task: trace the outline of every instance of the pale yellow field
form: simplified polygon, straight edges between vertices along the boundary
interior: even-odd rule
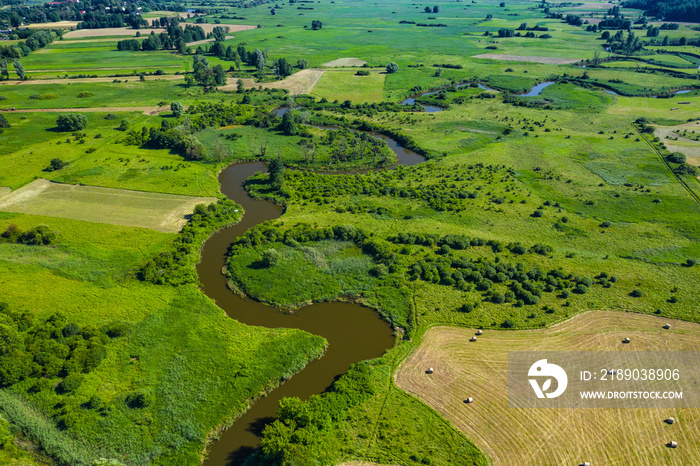
[[[111,28],[89,29],[74,30],[67,33],[62,36],[66,39],[111,36],[136,36],[136,32],[141,32],[142,35],[150,34],[151,30],[158,34],[165,31],[165,29],[158,28],[152,29],[140,29],[138,30],[124,27],[122,28]]]
[[[77,27],[79,21],[58,21],[60,22],[41,23],[31,24],[26,27],[34,29],[71,29]]]
[[[282,80],[269,83],[264,83],[260,84],[249,78],[242,79],[246,89],[255,88],[262,86],[263,88],[286,89],[293,95],[309,94],[314,88],[323,74],[325,70],[313,69],[305,69],[294,74]],[[236,90],[238,78],[228,78],[227,85],[218,88],[224,90]]]
[[[47,112],[51,113],[98,112],[132,112],[139,111],[146,115],[157,115],[166,111],[170,111],[170,105],[160,107],[156,106],[148,107],[98,107],[76,108],[44,109],[18,109],[16,110],[0,109],[0,113],[24,113]]]
[[[654,350],[700,351],[700,325],[651,316],[619,312],[595,311],[579,315],[550,329],[522,331],[487,331],[474,343],[468,342],[475,330],[449,327],[436,327],[429,330],[418,348],[400,367],[395,375],[396,385],[422,400],[449,420],[490,457],[494,465],[578,465],[587,460],[593,465],[684,465],[697,464],[700,457],[700,409],[516,409],[507,407],[507,360],[509,351],[631,351]],[[671,415],[680,421],[670,426],[662,421]],[[670,449],[665,444],[672,440],[678,441],[678,448]],[[621,343],[623,337],[631,337],[632,344],[625,345]],[[474,403],[464,404],[466,397],[474,397]],[[662,329],[664,323],[671,323],[671,330]],[[435,370],[431,375],[424,373],[429,366]]]
[[[569,64],[578,62],[580,59],[561,58],[551,57],[529,56],[522,56],[488,53],[476,55],[472,58],[480,58],[507,61],[526,62],[548,64]]]
[[[349,100],[353,102],[379,102],[383,100],[383,94],[386,76],[386,72],[371,71],[369,76],[356,76],[355,71],[333,70],[327,70],[323,75],[316,86],[313,90],[313,95],[320,97],[324,97],[332,101],[336,99],[340,101]]]
[[[678,151],[684,153],[687,157],[687,162],[694,165],[700,165],[700,142],[682,136],[681,131],[685,130],[690,131],[695,131],[696,135],[700,135],[700,122],[695,121],[672,127],[660,126],[655,129],[655,136],[659,137],[669,151],[674,152]]]
[[[170,233],[177,233],[186,223],[186,216],[192,213],[196,205],[214,203],[216,198],[195,197],[105,188],[54,183],[43,179],[39,179],[0,198],[0,211],[13,212],[86,221],[90,222],[139,227]]]
[[[322,66],[327,67],[353,67],[362,66],[368,62],[354,57],[347,57],[338,59],[328,62],[322,64]]]

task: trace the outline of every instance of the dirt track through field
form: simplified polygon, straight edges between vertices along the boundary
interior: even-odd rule
[[[71,79],[67,78],[57,79],[33,79],[25,81],[4,81],[0,82],[0,85],[30,85],[53,84],[89,83],[111,83],[115,80],[118,80],[122,82],[139,82],[140,80],[139,76],[129,76],[125,77],[108,77],[86,78],[79,78]],[[144,77],[146,81],[153,80],[173,80],[184,79],[183,75],[163,75],[157,76],[153,75]]]
[[[313,89],[323,74],[325,70],[313,68],[300,71],[282,80],[269,83],[257,83],[252,79],[248,78],[242,79],[246,89],[255,88],[262,86],[263,88],[280,89],[285,89],[294,95],[309,94]],[[222,90],[236,90],[238,78],[228,78],[227,85],[218,88]]]
[[[216,202],[216,198],[195,197],[96,187],[55,183],[42,179],[38,179],[0,198],[0,211],[17,212],[28,214],[126,226],[140,227],[170,233],[177,233],[186,223],[186,216],[192,213],[196,205]]]
[[[348,57],[346,58],[342,58],[338,59],[328,62],[322,64],[323,67],[353,67],[362,66],[368,62],[354,57]]]
[[[47,108],[39,109],[20,109],[16,110],[0,109],[0,113],[34,113],[38,112],[51,113],[75,113],[98,112],[102,113],[121,112],[134,112],[139,111],[146,115],[156,115],[170,110],[170,106],[164,106],[160,107],[156,106],[150,107],[98,107],[76,108],[61,108],[51,109]]]
[[[473,56],[472,58],[479,58],[506,61],[526,62],[548,64],[569,64],[579,62],[579,59],[532,56],[521,56],[502,54],[485,53],[483,54]]]
[[[594,465],[681,465],[696,464],[700,454],[700,409],[517,409],[508,407],[507,392],[507,363],[509,351],[643,351],[647,350],[700,351],[700,325],[651,316],[620,312],[594,311],[583,314],[544,330],[508,331],[486,330],[477,342],[468,342],[475,330],[450,327],[436,327],[427,331],[419,347],[397,370],[395,379],[398,386],[419,398],[448,419],[491,458],[494,465],[576,465],[588,460]],[[668,426],[662,421],[670,416],[683,421]],[[678,441],[679,449],[667,448],[665,444],[671,440]],[[625,345],[621,343],[623,337],[631,337],[632,344]],[[466,397],[474,397],[474,403],[464,404]],[[431,375],[424,373],[430,366],[435,370]],[[666,323],[671,323],[671,330],[661,328]]]

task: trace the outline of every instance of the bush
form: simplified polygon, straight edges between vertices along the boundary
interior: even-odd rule
[[[370,74],[370,72],[366,70],[358,70],[355,74],[358,76],[369,76]]]
[[[95,94],[91,92],[87,91],[81,91],[77,96],[77,98],[86,98],[94,96]]]
[[[142,392],[135,392],[128,395],[125,400],[126,405],[130,408],[135,409],[139,409],[147,407],[149,403],[148,397]]]
[[[7,128],[11,127],[10,123],[9,123],[4,115],[0,114],[0,128]]]
[[[674,152],[667,156],[667,160],[670,162],[680,164],[686,163],[686,155],[680,152]]]
[[[116,114],[110,113],[108,113],[105,117],[106,120],[116,120],[118,118]]]
[[[630,296],[637,298],[643,296],[643,292],[641,290],[635,289],[630,294]]]
[[[607,221],[605,221],[600,224],[600,227],[605,228],[609,228],[611,226],[611,222]]]
[[[79,388],[82,383],[83,379],[82,375],[78,374],[70,374],[64,378],[60,385],[60,390],[64,393],[70,394],[75,392]]]
[[[696,260],[694,259],[687,259],[685,265],[688,267],[692,267],[696,264]]]
[[[280,253],[276,249],[272,248],[263,252],[261,263],[264,267],[269,268],[275,266],[279,262],[280,258]]]
[[[49,167],[47,167],[46,171],[56,171],[61,169],[68,165],[68,162],[64,161],[59,158],[53,158],[50,162],[50,163]]]
[[[392,62],[386,67],[386,71],[388,74],[392,74],[398,71],[399,68],[397,64],[393,62]]]
[[[536,210],[532,215],[532,217],[539,218],[539,217],[543,217],[544,214],[542,210]]]
[[[82,114],[63,114],[58,116],[56,123],[59,131],[76,131],[84,129],[87,125],[87,117]]]
[[[501,325],[502,328],[512,328],[515,326],[515,322],[514,321],[510,319],[506,319]]]

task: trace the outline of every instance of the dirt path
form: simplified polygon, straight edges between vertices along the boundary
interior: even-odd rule
[[[170,111],[170,106],[164,106],[160,107],[156,106],[150,107],[97,107],[75,108],[59,108],[51,109],[47,108],[37,109],[19,109],[15,110],[5,109],[0,109],[0,112],[7,113],[34,113],[38,112],[57,113],[71,113],[94,112],[101,112],[105,113],[116,112],[134,112],[139,111],[146,115],[157,115],[166,111]]]
[[[190,47],[204,44],[214,42],[216,38],[212,38],[208,39],[186,43],[186,46]],[[235,36],[230,35],[226,35],[224,40],[229,40],[235,38]]]
[[[451,327],[435,327],[426,332],[420,345],[395,372],[395,381],[400,388],[418,397],[450,421],[490,457],[494,465],[537,464],[564,464],[573,465],[588,461],[592,464],[654,464],[675,465],[694,464],[700,456],[700,409],[510,409],[508,402],[508,352],[519,351],[696,351],[700,348],[700,325],[652,316],[622,312],[592,311],[577,316],[547,329],[514,331],[485,330],[476,342],[469,342],[475,330]],[[662,421],[670,415],[683,419],[682,425],[668,426]],[[665,445],[671,438],[679,443],[679,449],[669,449]],[[620,342],[625,337],[630,337],[632,343],[626,346]],[[467,397],[473,397],[474,403],[463,403]],[[428,367],[434,368],[434,374],[425,374]],[[671,330],[661,328],[667,323],[671,324]]]
[[[524,62],[548,64],[569,64],[579,62],[579,59],[549,57],[531,56],[521,56],[502,54],[485,53],[483,54],[473,56],[472,58],[480,58],[496,60],[509,61]]]
[[[119,80],[123,82],[140,82],[140,76],[128,76],[126,77],[108,77],[86,78],[79,78],[71,79],[67,78],[53,79],[33,79],[25,81],[4,81],[0,82],[0,85],[28,85],[51,84],[89,83],[111,83],[115,80]],[[184,79],[182,75],[152,75],[144,77],[147,80],[171,80]]]

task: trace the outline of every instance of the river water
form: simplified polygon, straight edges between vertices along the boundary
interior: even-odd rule
[[[222,193],[245,208],[245,215],[238,224],[218,231],[204,243],[201,260],[197,269],[203,292],[232,318],[246,324],[274,328],[297,328],[324,337],[328,342],[328,349],[323,357],[308,364],[303,370],[265,397],[260,399],[211,445],[209,456],[204,464],[209,466],[240,465],[259,444],[259,435],[263,427],[274,419],[280,398],[296,396],[303,399],[326,390],[336,378],[346,372],[351,364],[380,356],[395,343],[392,329],[374,310],[360,305],[347,303],[321,303],[305,307],[292,314],[285,314],[273,307],[233,294],[227,287],[226,277],[222,273],[228,247],[239,236],[260,223],[281,217],[283,208],[270,202],[251,198],[243,188],[243,181],[258,171],[265,172],[266,166],[260,162],[234,164],[222,171],[219,177]],[[421,156],[402,147],[391,138],[374,134],[385,140],[399,158],[399,164],[413,165],[424,160]]]

